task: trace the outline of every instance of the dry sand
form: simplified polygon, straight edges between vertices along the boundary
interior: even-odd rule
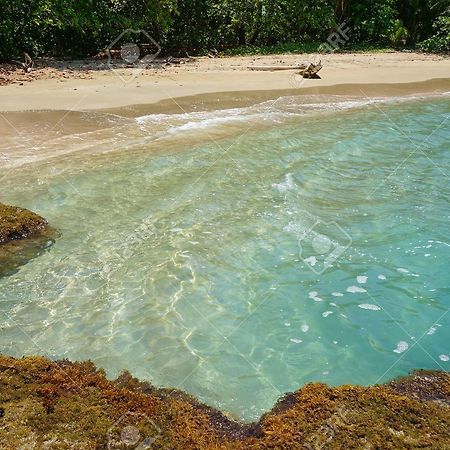
[[[278,93],[340,93],[350,95],[403,95],[417,93],[450,91],[450,57],[445,56],[405,52],[384,53],[330,54],[326,55],[294,54],[246,57],[209,58],[205,57],[186,60],[181,64],[166,65],[161,61],[137,74],[134,68],[121,67],[119,63],[112,71],[105,61],[88,60],[80,61],[52,61],[38,62],[36,69],[29,76],[18,70],[11,73],[3,69],[0,73],[3,84],[0,88],[0,111],[45,110],[85,110],[119,108],[129,105],[149,105],[161,102],[156,109],[183,109],[189,105],[191,96],[218,93],[204,98],[209,107],[222,107],[227,103],[251,101],[251,96],[272,97]],[[322,79],[304,80],[293,71],[257,72],[247,68],[253,65],[290,65],[322,59],[324,67],[320,73]],[[422,83],[427,80],[435,81]]]

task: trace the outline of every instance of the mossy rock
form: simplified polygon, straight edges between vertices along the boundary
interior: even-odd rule
[[[340,449],[386,450],[391,449],[450,449],[450,376],[447,372],[420,371],[386,385],[329,387],[322,383],[309,384],[295,392],[286,395],[258,423],[246,424],[231,420],[219,411],[205,405],[181,391],[155,388],[148,383],[137,380],[127,373],[112,382],[90,362],[51,361],[41,357],[13,358],[0,355],[0,448],[5,450],[22,448],[39,449],[132,449],[141,448],[181,450],[200,449]]]
[[[10,206],[0,203],[0,245],[10,241],[23,239],[35,235],[46,228],[48,224],[44,218],[26,209],[14,206]]]
[[[49,226],[46,220],[38,215],[25,209],[13,206],[4,205],[0,203],[0,277],[11,275],[18,271],[20,267],[26,264],[32,259],[42,254],[49,249],[54,242],[57,236],[56,230]]]

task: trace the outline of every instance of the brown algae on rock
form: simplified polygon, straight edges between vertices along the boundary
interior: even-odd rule
[[[177,390],[156,388],[125,373],[112,382],[90,362],[51,361],[41,357],[14,358],[0,355],[0,449],[30,448],[67,449],[248,449],[445,449],[450,448],[450,375],[444,372],[418,371],[409,376],[385,385],[368,387],[344,386],[332,388],[320,383],[308,384],[294,393],[288,394],[255,424],[244,424],[231,420],[219,411],[200,403],[189,395]]]
[[[40,216],[26,209],[14,206],[10,206],[0,203],[0,244],[3,244],[9,241],[22,239],[32,236],[45,229],[48,224],[46,220]]]
[[[28,210],[13,206],[8,206],[0,203],[0,277],[11,275],[17,271],[19,267],[46,251],[54,242],[57,235],[56,230],[49,226],[46,219]]]

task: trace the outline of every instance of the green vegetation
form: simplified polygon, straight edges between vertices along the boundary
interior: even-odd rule
[[[307,43],[286,43],[273,46],[245,46],[233,48],[223,52],[224,55],[231,56],[256,55],[265,55],[289,53],[293,54],[310,53],[314,53],[321,50],[322,43],[317,43],[309,42]],[[363,43],[359,44],[347,45],[342,50],[354,52],[374,52],[379,53],[388,52],[392,52],[394,48],[385,46]]]
[[[0,356],[0,448],[7,450],[23,448],[74,449],[125,449],[138,448],[171,449],[301,449],[316,448],[339,449],[445,449],[450,441],[450,375],[443,372],[419,371],[407,377],[382,386],[362,387],[348,385],[334,388],[321,384],[309,384],[296,392],[284,396],[257,424],[242,424],[231,420],[215,409],[205,406],[181,391],[154,388],[151,384],[140,382],[124,372],[115,382],[107,380],[103,371],[96,369],[92,363],[53,362],[41,357],[18,359]]]
[[[450,47],[450,14],[448,9],[447,12],[438,17],[433,26],[435,33],[432,37],[424,41],[420,44],[420,48],[427,51],[441,52],[445,51],[449,51]]]
[[[450,51],[450,0],[261,0],[7,0],[0,0],[0,61],[20,57],[25,49],[33,56],[76,57],[94,55],[104,50],[126,29],[145,30],[162,48],[164,54],[183,55],[187,52],[194,55],[216,51],[230,54],[251,53],[261,49],[266,52],[273,50],[316,51],[318,42],[324,42],[345,22],[350,29],[349,38],[339,42],[338,48],[406,47],[435,51]]]

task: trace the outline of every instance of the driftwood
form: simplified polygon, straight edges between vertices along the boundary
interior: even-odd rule
[[[175,58],[171,56],[170,56],[166,58],[164,62],[166,65],[177,64],[181,64],[182,62],[182,60],[178,58]]]
[[[321,61],[320,60],[318,64],[310,63],[307,67],[302,70],[299,71],[299,74],[304,78],[319,78],[321,77],[317,74],[322,68],[323,67],[321,63]]]
[[[210,58],[215,58],[219,56],[219,52],[214,48],[213,48],[210,53],[209,53],[206,55]]]
[[[299,70],[299,74],[306,78],[320,78],[318,73],[323,67],[320,60],[318,64],[311,63],[309,64],[303,64],[287,66],[286,65],[280,66],[276,65],[254,66],[248,66],[247,68],[252,70],[259,71],[271,71],[294,70]]]
[[[271,65],[264,66],[248,66],[248,70],[249,69],[257,71],[272,71],[293,70],[302,70],[307,68],[307,64],[299,64],[301,65],[281,66],[269,66]]]
[[[171,56],[167,57],[163,62],[163,63],[165,66],[169,66],[173,64],[176,65],[185,64],[189,62],[194,62],[195,60],[196,59],[188,55],[186,58],[175,58]]]
[[[31,58],[28,53],[24,52],[24,62],[21,62],[16,60],[12,60],[12,63],[16,64],[23,68],[23,70],[27,73],[31,72],[32,68],[33,68],[34,64],[33,60]]]

